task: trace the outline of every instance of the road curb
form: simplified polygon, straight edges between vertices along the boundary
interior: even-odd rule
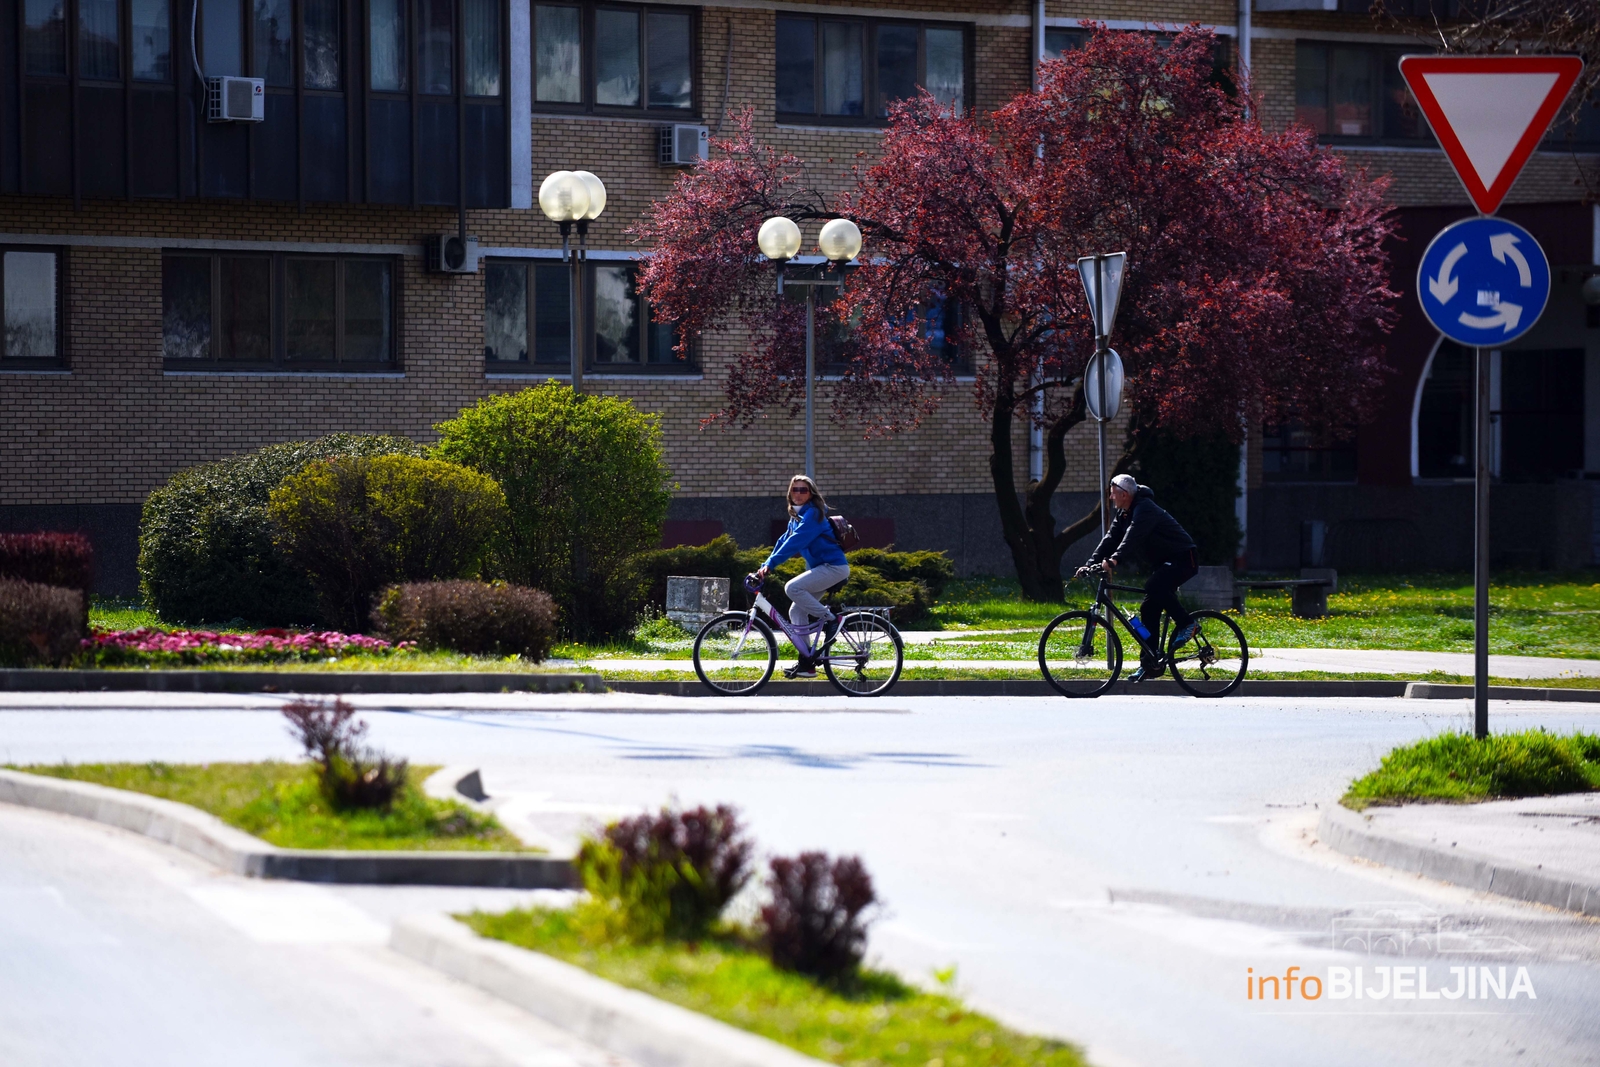
[[[347,884],[398,884],[532,888],[571,888],[577,884],[569,861],[564,858],[488,852],[451,854],[430,852],[283,849],[229,826],[214,816],[184,804],[109,787],[0,769],[0,802],[60,813],[119,827],[182,849],[234,874],[249,877]]]
[[[389,948],[546,1020],[591,1043],[647,1067],[820,1067],[823,1063],[770,1040],[634,990],[627,989],[550,956],[481,937],[461,923],[441,915],[415,915],[399,919],[392,928]]]
[[[1334,802],[1323,806],[1318,825],[1318,837],[1336,851],[1460,886],[1591,916],[1600,916],[1600,885],[1553,869],[1535,869],[1502,863],[1490,856],[1438,845],[1378,829],[1370,818]]]
[[[1340,680],[1251,680],[1247,677],[1233,695],[1306,698],[1344,696],[1403,697],[1409,683],[1402,681]],[[884,697],[905,696],[1055,696],[1057,692],[1042,679],[909,679],[898,682]],[[604,682],[613,691],[654,695],[720,697],[697,680],[630,681],[613,680]],[[819,681],[786,681],[772,681],[757,696],[843,696],[830,683]],[[1110,688],[1109,695],[1147,695],[1186,696],[1185,691],[1168,678],[1134,684],[1121,679]]]
[[[223,693],[253,692],[310,694],[516,692],[603,692],[605,687],[598,673],[461,672],[355,672],[220,671],[212,670],[62,670],[0,669],[0,691],[141,691]]]
[[[1600,702],[1600,689],[1583,689],[1548,687],[1490,686],[1487,693],[1491,699],[1560,701],[1567,702]],[[1471,699],[1474,695],[1474,687],[1469,684],[1452,684],[1425,682],[1411,682],[1406,685],[1405,697],[1413,699]]]

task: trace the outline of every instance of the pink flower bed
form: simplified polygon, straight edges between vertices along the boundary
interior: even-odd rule
[[[412,642],[393,643],[376,637],[330,631],[298,633],[273,627],[248,634],[190,630],[165,631],[146,627],[127,631],[102,631],[83,641],[83,646],[96,660],[113,662],[145,659],[170,660],[193,663],[215,658],[233,658],[254,661],[308,660],[362,653],[384,654],[413,646]]]

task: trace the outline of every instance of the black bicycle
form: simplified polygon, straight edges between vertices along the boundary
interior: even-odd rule
[[[1139,587],[1114,585],[1103,572],[1099,576],[1094,603],[1089,611],[1068,611],[1056,617],[1046,627],[1039,642],[1038,657],[1042,673],[1056,691],[1067,697],[1095,697],[1107,691],[1120,675],[1123,662],[1122,642],[1109,619],[1119,620],[1148,661],[1160,662],[1187,693],[1203,697],[1223,697],[1234,691],[1245,677],[1249,656],[1248,645],[1238,625],[1225,614],[1205,609],[1191,613],[1198,626],[1193,636],[1180,646],[1164,612],[1159,631],[1150,642],[1141,637],[1112,599],[1112,591],[1144,593]]]

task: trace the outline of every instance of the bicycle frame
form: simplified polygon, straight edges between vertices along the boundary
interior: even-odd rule
[[[757,591],[747,614],[748,620],[745,632],[733,652],[735,656],[742,650],[743,644],[751,629],[751,625],[758,614],[764,613],[766,621],[776,625],[788,638],[802,656],[812,656],[811,637],[824,629],[825,624],[820,622],[814,625],[798,628],[793,626],[779,613],[761,592]],[[831,662],[834,657],[830,656],[826,658]]]
[[[1158,646],[1153,649],[1132,626],[1128,617],[1119,610],[1110,594],[1114,591],[1124,591],[1145,594],[1144,588],[1112,584],[1103,573],[1098,580],[1094,606],[1104,608],[1109,616],[1119,621],[1140,648],[1153,657],[1164,661],[1167,655],[1164,651],[1170,620],[1165,612],[1161,613],[1159,631],[1152,635]],[[1086,631],[1085,644],[1092,636],[1092,622]]]

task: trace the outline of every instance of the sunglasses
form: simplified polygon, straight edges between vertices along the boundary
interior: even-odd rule
[[[811,491],[810,488],[804,485],[795,485],[790,487],[790,493],[803,493],[809,495]]]

